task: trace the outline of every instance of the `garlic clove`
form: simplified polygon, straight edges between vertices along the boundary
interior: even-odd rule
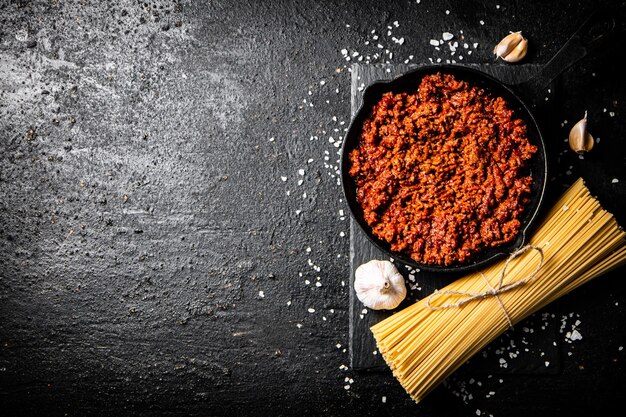
[[[365,306],[375,310],[386,309],[394,309],[404,300],[407,291],[404,278],[390,261],[377,260],[373,260],[358,267],[355,273],[354,287],[357,297]]]
[[[521,32],[512,32],[501,40],[495,47],[493,51],[497,58],[500,58],[507,62],[513,63],[522,60],[526,55],[528,48],[528,41],[522,36]]]
[[[584,117],[573,126],[569,134],[569,145],[572,150],[580,154],[590,151],[594,145],[594,139],[592,135],[587,131],[587,111],[585,111]]]

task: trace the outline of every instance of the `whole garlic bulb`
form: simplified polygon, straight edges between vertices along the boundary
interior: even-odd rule
[[[356,269],[354,287],[357,297],[365,306],[375,310],[388,309],[394,309],[404,300],[407,291],[404,278],[390,261],[377,260],[373,260],[361,265]]]

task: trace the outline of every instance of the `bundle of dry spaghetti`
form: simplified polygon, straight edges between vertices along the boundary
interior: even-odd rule
[[[597,200],[593,198],[580,178],[576,183],[569,188],[551,210],[526,247],[509,258],[454,282],[445,288],[382,321],[371,328],[380,352],[401,384],[416,402],[421,401],[430,391],[471,357],[515,323],[586,282],[626,262],[626,247],[625,234],[610,213],[602,209]]]

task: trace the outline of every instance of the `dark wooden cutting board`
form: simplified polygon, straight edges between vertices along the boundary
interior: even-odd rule
[[[469,367],[474,370],[491,374],[503,373],[550,374],[558,372],[560,364],[557,306],[552,306],[541,314],[530,317],[505,334],[472,359]],[[378,311],[366,309],[356,296],[354,290],[354,272],[358,266],[373,259],[390,259],[371,243],[355,221],[350,219],[350,292],[349,333],[350,343],[349,350],[351,367],[356,370],[382,370],[387,369],[383,359],[378,353],[370,328],[374,324],[391,315],[393,311]],[[354,64],[351,68],[351,98],[352,118],[361,104],[364,87],[377,81],[393,79],[419,65],[366,64]],[[408,289],[407,299],[394,311],[399,310],[443,287],[460,276],[422,271],[410,271],[408,267],[395,259],[394,262],[399,270],[405,277]],[[539,68],[535,65],[510,65],[471,65],[506,83],[511,84],[529,79]],[[550,89],[549,100],[542,99],[538,100],[535,109],[540,121],[543,115],[548,114],[556,101],[554,84]],[[502,366],[499,358],[506,358],[506,367]]]

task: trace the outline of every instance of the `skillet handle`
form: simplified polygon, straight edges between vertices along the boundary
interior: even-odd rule
[[[598,49],[610,39],[616,27],[616,22],[615,17],[606,10],[602,10],[592,14],[568,40],[556,54],[540,69],[538,73],[528,80],[514,85],[518,91],[528,92],[529,96],[537,100],[545,96],[547,86],[559,75],[574,64],[592,52]]]

